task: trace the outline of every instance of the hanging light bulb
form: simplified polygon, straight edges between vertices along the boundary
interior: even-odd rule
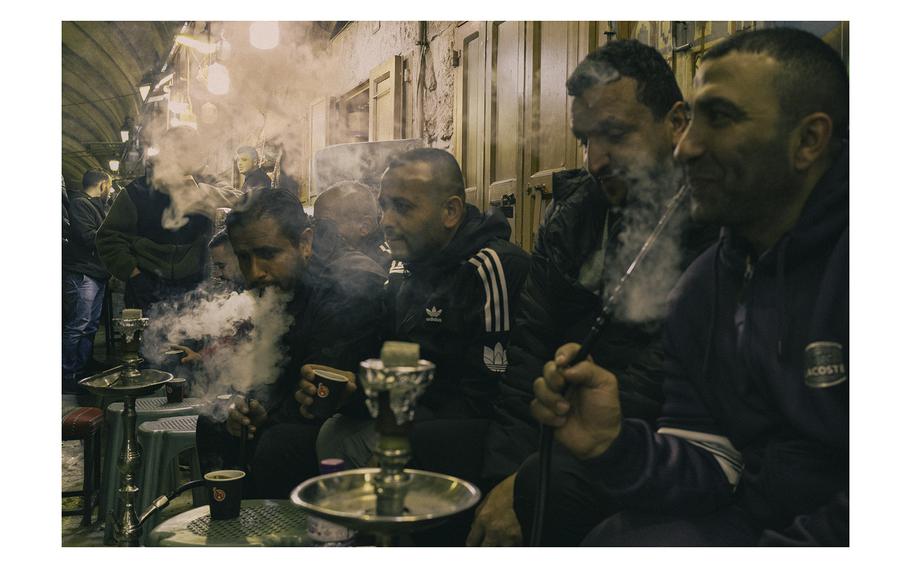
[[[114,159],[108,161],[109,168],[112,172],[116,172],[119,170],[120,162],[117,160],[112,160]]]
[[[209,92],[216,95],[224,95],[229,91],[230,85],[230,79],[228,69],[223,65],[219,63],[213,63],[208,67],[207,76],[207,87]]]
[[[277,46],[279,42],[279,26],[277,21],[270,21],[266,22],[253,22],[250,27],[250,42],[252,46],[262,50],[266,50],[271,49]]]

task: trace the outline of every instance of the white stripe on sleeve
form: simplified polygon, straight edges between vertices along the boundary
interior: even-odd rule
[[[731,486],[735,487],[738,483],[743,469],[743,461],[742,454],[734,447],[729,439],[723,436],[675,428],[658,428],[658,434],[678,437],[712,454],[719,464]]]
[[[486,300],[484,305],[485,329],[487,332],[491,332],[493,327],[492,321],[493,321],[492,315],[491,298],[492,297],[489,278],[483,263],[473,256],[469,261],[472,265],[474,265],[483,284],[486,296]]]

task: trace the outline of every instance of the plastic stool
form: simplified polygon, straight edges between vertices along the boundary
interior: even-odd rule
[[[139,428],[139,438],[143,451],[138,513],[142,512],[147,507],[159,496],[168,494],[177,488],[175,471],[177,465],[176,460],[179,454],[186,450],[195,449],[195,435],[198,416],[179,416],[143,423]],[[191,465],[192,479],[200,479],[202,475],[197,453],[194,450]],[[154,513],[143,526],[150,527],[157,526],[158,513]],[[150,530],[143,531],[148,534]]]
[[[105,414],[107,429],[107,436],[104,466],[101,481],[101,518],[105,521],[104,544],[113,544],[113,516],[116,512],[119,477],[118,464],[123,442],[123,427],[122,422],[123,402],[114,402],[107,407]],[[186,398],[182,403],[168,403],[166,397],[151,397],[136,399],[137,427],[146,422],[168,417],[193,415],[197,414],[204,401],[197,398]],[[145,460],[145,452],[143,447],[143,463]]]
[[[66,510],[62,512],[63,516],[69,516],[82,515],[81,526],[88,526],[92,524],[92,513],[99,500],[101,465],[101,435],[103,423],[103,414],[100,408],[92,407],[80,407],[72,410],[63,417],[62,424],[62,441],[81,440],[83,444],[84,457],[83,466],[83,489],[79,491],[63,491],[62,497],[82,496],[82,508],[74,510]]]

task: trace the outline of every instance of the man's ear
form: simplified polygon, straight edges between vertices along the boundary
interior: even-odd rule
[[[666,115],[665,120],[671,132],[672,141],[674,148],[677,146],[688,125],[688,115],[686,111],[686,103],[682,101],[677,101]]]
[[[801,172],[807,170],[825,156],[828,152],[833,130],[833,122],[827,113],[817,112],[803,118],[795,129],[793,135],[794,150],[793,157],[794,168]]]
[[[306,228],[301,234],[298,247],[304,259],[307,260],[312,256],[313,234],[312,228]]]
[[[461,197],[453,195],[447,198],[443,203],[443,215],[442,219],[443,225],[446,229],[450,230],[458,227],[464,217],[465,211],[465,202]]]

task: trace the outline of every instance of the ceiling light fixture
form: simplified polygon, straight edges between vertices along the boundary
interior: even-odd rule
[[[279,23],[276,21],[267,21],[265,22],[253,22],[250,26],[250,42],[253,47],[263,50],[270,50],[278,45],[280,36]]]

